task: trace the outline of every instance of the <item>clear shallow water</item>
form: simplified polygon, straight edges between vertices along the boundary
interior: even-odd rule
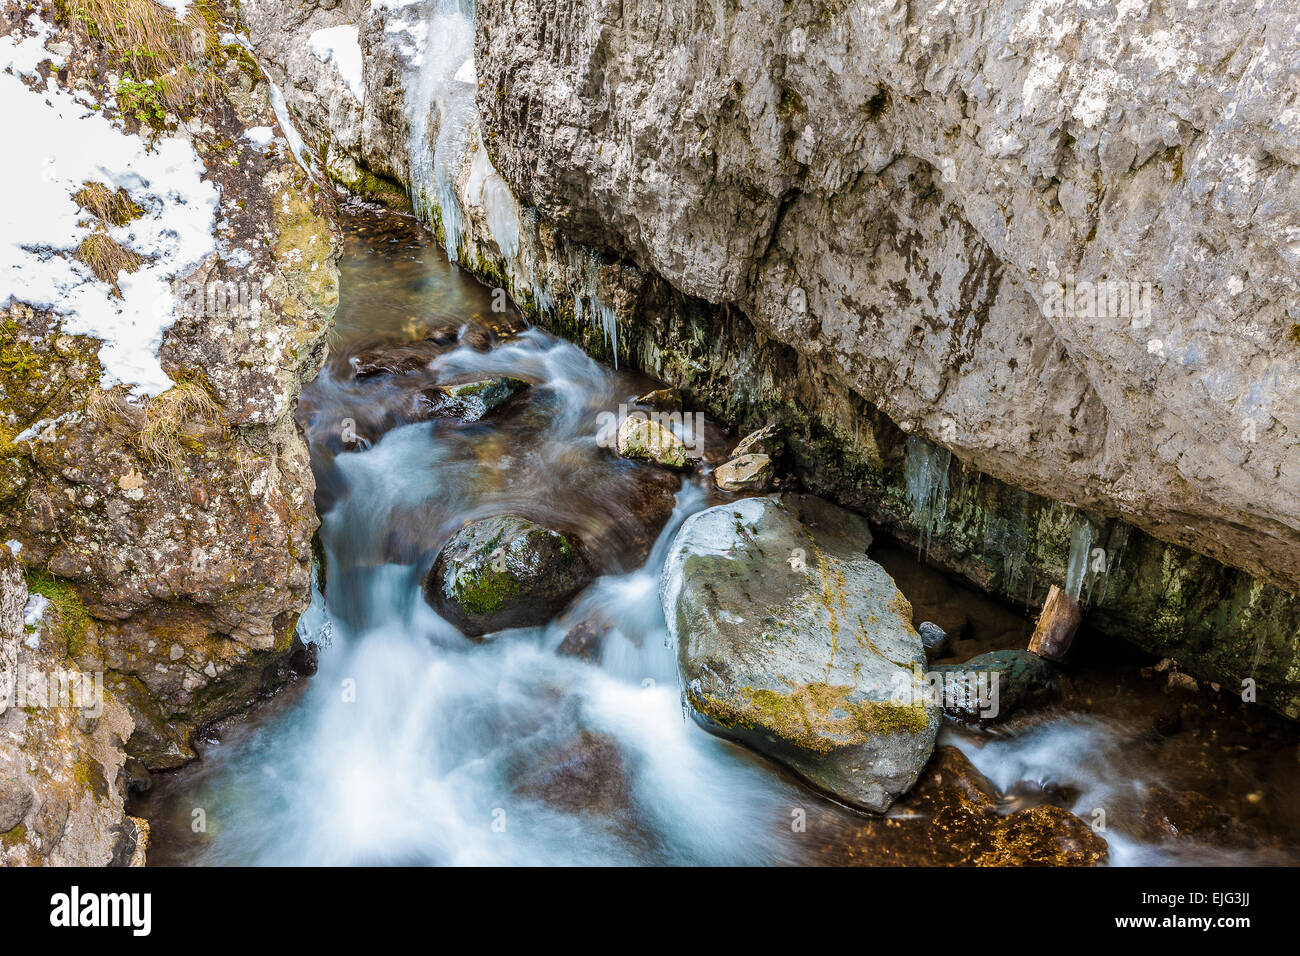
[[[311,443],[328,569],[326,586],[300,628],[321,645],[319,674],[289,688],[249,718],[232,722],[200,747],[202,761],[159,780],[135,809],[154,823],[153,863],[260,864],[838,863],[861,818],[812,792],[775,766],[698,728],[684,713],[656,592],[666,544],[684,516],[712,503],[707,478],[693,477],[678,487],[666,526],[656,535],[642,530],[643,499],[665,494],[653,469],[619,459],[597,444],[598,415],[648,390],[648,379],[599,365],[571,345],[491,310],[489,292],[462,274],[407,221],[360,216],[352,219],[333,359],[304,395],[299,416]],[[1289,807],[1300,751],[1290,728],[1270,720],[1248,733],[1234,714],[1170,696],[1138,673],[1142,663],[1096,641],[1098,660],[1080,663],[1062,704],[995,737],[950,727],[945,733],[998,788],[1007,811],[1052,802],[1090,821],[1104,807],[1112,862],[1280,862],[1291,857],[1296,824]],[[471,643],[426,605],[419,581],[447,537],[470,518],[513,511],[582,535],[605,572],[553,624]],[[1026,646],[1030,622],[916,563],[914,555],[883,541],[873,549],[924,618],[967,632],[958,647],[962,659],[990,648]],[[402,422],[419,386],[511,374],[533,383],[524,395],[482,423]],[[1233,820],[1211,840],[1155,842],[1139,826],[1151,787],[1204,790]],[[346,360],[369,345],[418,339],[440,328],[454,331],[426,369],[405,376],[355,381]],[[594,661],[558,653],[567,632],[586,621],[607,632]],[[347,422],[374,441],[360,453],[339,451]],[[1153,735],[1152,722],[1175,709],[1185,730]],[[854,860],[871,862],[872,846],[854,846]],[[802,832],[790,823],[802,810],[810,822]]]

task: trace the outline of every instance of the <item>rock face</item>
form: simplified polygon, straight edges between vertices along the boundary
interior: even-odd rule
[[[330,221],[331,203],[302,167],[278,128],[268,84],[242,47],[195,13],[196,24],[176,25],[187,63],[200,39],[203,80],[212,97],[157,111],[104,101],[99,113],[143,138],[165,136],[172,150],[189,149],[217,199],[212,253],[154,303],[174,319],[151,348],[171,388],[138,395],[106,373],[121,344],[66,331],[66,317],[22,303],[22,289],[0,301],[0,542],[14,541],[29,589],[45,600],[54,631],[38,635],[41,666],[101,675],[106,704],[95,730],[77,728],[64,714],[32,716],[16,731],[43,760],[49,780],[31,779],[39,839],[32,852],[66,860],[103,863],[131,857],[127,840],[106,850],[103,839],[132,829],[120,819],[122,749],[154,771],[192,759],[191,736],[202,725],[243,710],[285,678],[299,613],[309,600],[314,487],[306,447],[292,417],[300,387],[320,369],[338,293],[338,236]],[[97,95],[131,51],[116,45],[112,24],[87,25],[75,18],[55,25],[49,42],[66,51],[60,70],[41,65],[42,83]],[[24,13],[0,21],[0,32],[29,31]],[[76,809],[89,798],[103,810],[93,823]],[[68,819],[62,838],[39,814]],[[104,159],[104,175],[132,176]],[[218,5],[212,17],[236,22]]]
[[[475,520],[459,531],[444,545],[423,585],[427,601],[465,634],[474,638],[501,629],[539,625],[551,619],[594,575],[580,547],[560,533],[518,516],[507,515]]]
[[[69,668],[62,643],[62,629],[68,626],[55,606],[37,599],[33,605],[19,558],[4,544],[0,544],[0,766],[0,864],[92,866],[142,864],[148,844],[148,824],[125,813],[126,782],[124,745],[134,728],[131,715],[119,699],[103,692],[102,676]],[[29,606],[40,613],[24,613]]]
[[[600,0],[485,0],[477,5],[477,103],[496,166],[518,195],[567,234],[663,276],[680,292],[739,307],[762,330],[843,380],[905,429],[942,443],[979,469],[1024,488],[1125,519],[1288,588],[1300,590],[1300,379],[1292,373],[1300,355],[1299,126],[1289,120],[1295,97],[1289,41],[1300,27],[1300,9],[1282,0],[1178,1],[1156,13],[1141,5],[1080,6],[1060,0],[899,4],[891,0],[860,0],[829,6],[766,0],[734,8],[637,0],[611,7]]]
[[[784,495],[742,500],[704,510],[687,519],[673,541],[661,582],[661,601],[675,645],[686,698],[700,723],[715,733],[738,739],[790,766],[809,781],[854,806],[882,812],[913,784],[933,749],[939,722],[938,707],[908,698],[900,705],[896,692],[912,685],[912,667],[925,665],[921,640],[911,626],[911,609],[886,572],[864,555],[872,539],[862,518],[812,496]]]

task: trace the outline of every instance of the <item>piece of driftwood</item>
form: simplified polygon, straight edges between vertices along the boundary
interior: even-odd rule
[[[1054,585],[1050,588],[1029,644],[1029,650],[1048,660],[1059,662],[1065,658],[1084,616],[1082,603]]]

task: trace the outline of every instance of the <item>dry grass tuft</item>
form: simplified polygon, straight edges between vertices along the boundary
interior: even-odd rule
[[[135,445],[144,458],[154,464],[164,466],[177,478],[184,476],[182,432],[186,425],[195,422],[224,425],[219,406],[203,386],[194,382],[179,382],[166,392],[149,399],[144,408],[144,424],[135,438]]]
[[[121,293],[117,281],[120,271],[135,272],[144,261],[138,254],[123,247],[109,236],[104,229],[96,229],[83,239],[74,253],[74,257],[89,267],[99,279],[111,285],[115,294],[120,297]]]
[[[106,223],[120,227],[144,215],[144,210],[132,200],[126,190],[120,188],[114,191],[104,184],[95,182],[88,182],[72,197],[78,205]]]
[[[178,20],[173,11],[150,0],[55,0],[62,18],[91,37],[105,41],[117,56],[127,84],[134,90],[149,80],[160,106],[179,115],[214,101],[221,89],[221,83],[208,62],[219,55],[220,47],[213,4],[204,0],[191,3],[183,20]]]
[[[97,426],[121,433],[132,431],[141,415],[141,411],[128,402],[125,386],[106,391],[95,385],[87,396],[85,403],[85,413],[88,420]]]

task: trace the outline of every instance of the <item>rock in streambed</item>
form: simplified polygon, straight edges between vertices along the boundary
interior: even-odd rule
[[[508,628],[540,625],[551,619],[595,574],[580,545],[567,536],[518,515],[501,515],[470,522],[445,543],[424,583],[424,594],[431,605],[465,634],[473,638]]]
[[[661,603],[676,646],[686,698],[699,722],[713,733],[739,740],[791,767],[810,782],[853,806],[881,812],[913,785],[933,750],[940,719],[939,707],[909,692],[926,662],[921,640],[911,624],[911,607],[883,568],[865,556],[872,537],[863,518],[813,496],[784,494],[744,499],[698,512],[685,522],[673,542],[661,581]]]

